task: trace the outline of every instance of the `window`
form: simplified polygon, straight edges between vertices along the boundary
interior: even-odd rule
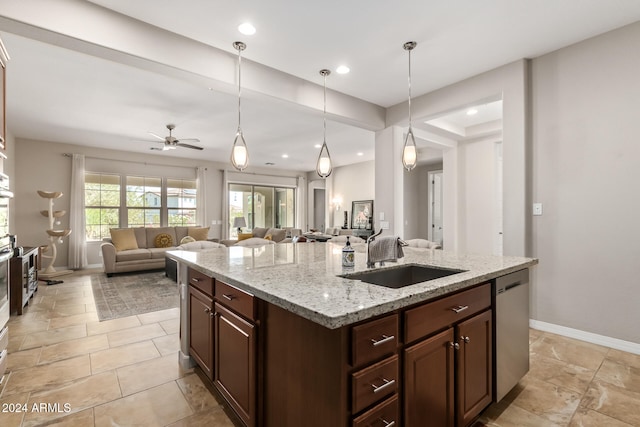
[[[93,173],[86,172],[85,180],[86,241],[95,241],[110,236],[109,228],[128,227],[194,226],[196,226],[196,180],[166,178]]]
[[[233,227],[234,217],[244,217],[248,228],[263,227],[269,227],[282,228],[295,226],[295,192],[293,188],[258,186],[243,184],[229,184],[229,235],[233,238],[237,237],[237,229]]]
[[[126,176],[126,193],[127,227],[161,227],[162,189],[162,182],[161,178]]]
[[[192,180],[187,180],[167,179],[167,199],[168,221],[168,226],[196,226],[196,181]]]
[[[110,228],[119,226],[121,192],[120,176],[105,174],[85,173],[85,208],[86,240],[101,240],[102,238],[110,236],[109,229]]]

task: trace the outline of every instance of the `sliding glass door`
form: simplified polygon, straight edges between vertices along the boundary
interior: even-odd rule
[[[257,227],[273,228],[295,227],[295,192],[293,188],[287,188],[263,186],[257,186],[246,184],[229,184],[229,234],[232,239],[237,237],[237,228],[233,227],[235,217],[244,217],[248,230]]]

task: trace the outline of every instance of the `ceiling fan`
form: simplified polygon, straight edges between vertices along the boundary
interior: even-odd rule
[[[164,144],[162,148],[155,147],[151,147],[151,150],[159,150],[163,151],[175,149],[178,147],[182,147],[187,148],[198,150],[203,150],[203,147],[198,146],[185,143],[186,141],[193,142],[200,142],[200,140],[196,138],[191,138],[179,139],[173,136],[172,132],[175,128],[175,124],[167,124],[166,126],[169,131],[169,136],[163,137],[151,132],[148,133],[152,136],[159,139],[157,142],[161,142]]]

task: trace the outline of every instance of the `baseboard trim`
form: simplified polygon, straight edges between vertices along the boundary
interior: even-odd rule
[[[640,355],[640,344],[588,332],[541,321],[530,319],[529,322],[530,327],[534,329],[552,333],[583,341],[608,347],[627,352]]]

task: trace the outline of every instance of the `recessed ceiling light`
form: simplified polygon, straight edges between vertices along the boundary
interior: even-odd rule
[[[321,148],[321,144],[315,144],[314,147],[317,148]]]
[[[350,72],[350,68],[348,66],[344,65],[341,65],[337,67],[336,72],[339,74],[346,74]]]
[[[246,22],[241,24],[238,27],[238,31],[244,35],[254,35],[256,32],[256,28],[250,23]]]
[[[478,112],[479,111],[475,108],[469,108],[471,109],[467,110],[466,114],[470,116],[473,115],[477,114]]]
[[[358,152],[357,155],[359,156],[363,156],[363,152]]]
[[[288,158],[289,157],[288,154],[284,154],[283,153],[282,158]]]

